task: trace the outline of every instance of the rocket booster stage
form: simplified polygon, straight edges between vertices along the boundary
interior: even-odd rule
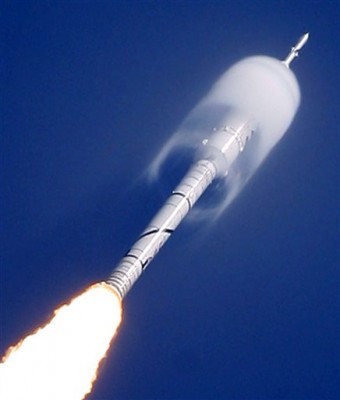
[[[207,150],[202,152],[205,157],[195,163],[190,169],[165,203],[115,269],[107,281],[111,285],[116,289],[121,298],[123,298],[151,261],[200,197],[216,177],[227,173],[227,166],[232,163],[243,149],[246,143],[250,138],[254,127],[245,117],[235,113],[230,118],[233,125],[226,126],[214,133],[211,138],[203,142]]]
[[[204,110],[211,109],[212,105],[223,111],[219,114],[211,128],[217,127],[208,137],[204,139],[196,155],[196,161],[173,192],[165,203],[107,279],[107,283],[115,289],[122,300],[148,265],[214,179],[226,176],[249,142],[256,142],[261,151],[260,163],[270,150],[281,137],[291,123],[299,104],[300,95],[298,86],[294,75],[288,67],[293,58],[282,62],[276,59],[268,57],[251,57],[238,63],[227,71],[213,87],[206,97],[197,107],[204,116]],[[268,117],[282,110],[282,115],[275,123]],[[303,43],[295,47],[296,53],[303,45],[307,39]],[[229,88],[227,93],[223,92],[225,87]],[[262,107],[257,106],[260,98]]]

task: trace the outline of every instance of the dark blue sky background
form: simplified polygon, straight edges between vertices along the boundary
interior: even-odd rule
[[[310,40],[293,67],[301,87],[302,103],[291,128],[247,187],[214,226],[185,224],[180,227],[124,301],[124,320],[90,398],[94,400],[175,399],[187,400],[238,399],[326,400],[339,398],[339,328],[339,14],[338,1],[252,1],[2,1],[0,14],[1,38],[1,263],[0,313],[1,329],[0,352],[46,319],[55,307],[94,281],[105,279],[164,200],[167,193],[143,181],[140,175],[172,132],[223,71],[242,57],[259,54],[283,58],[301,34],[310,30]]]

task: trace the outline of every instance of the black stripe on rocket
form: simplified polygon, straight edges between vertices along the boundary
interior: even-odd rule
[[[152,259],[152,257],[150,257],[144,262],[137,256],[133,254],[130,253],[131,248],[125,255],[124,258],[131,258],[135,259],[139,261],[143,270],[145,269]],[[137,241],[140,239],[149,235],[155,234],[159,232],[164,233],[171,234],[175,231],[172,229],[167,228],[160,231],[160,229],[153,229],[149,231],[144,233],[138,237]]]
[[[139,261],[139,262],[141,266],[142,270],[144,270],[148,264],[149,264],[152,259],[152,257],[150,257],[144,262],[138,257],[133,254],[128,253],[123,257],[126,258],[132,258],[138,261]]]
[[[165,233],[171,235],[174,231],[174,229],[166,228],[161,230],[159,229],[153,229],[147,232],[146,232],[139,236],[138,240],[147,236],[159,233]],[[144,270],[151,261],[152,261],[153,257],[149,257],[143,264],[142,262],[142,269]]]
[[[160,229],[153,229],[140,235],[137,240],[138,240],[149,235],[155,234],[159,232],[164,233],[162,232],[171,234],[175,231],[172,229],[167,228],[160,231]]]
[[[172,195],[175,195],[180,196],[186,199],[187,202],[189,207],[189,211],[190,209],[191,211],[192,205],[188,197],[183,193],[174,191],[173,193],[172,191]]]

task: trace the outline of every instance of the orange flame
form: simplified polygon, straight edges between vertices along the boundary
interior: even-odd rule
[[[9,400],[47,400],[70,400],[83,399],[91,391],[93,383],[97,376],[98,365],[105,356],[107,351],[120,323],[122,311],[121,302],[114,290],[105,283],[100,283],[91,286],[69,303],[60,307],[48,323],[23,339],[16,345],[9,348],[0,364],[0,399]]]

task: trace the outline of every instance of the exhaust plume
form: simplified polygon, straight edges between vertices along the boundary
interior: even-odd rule
[[[25,399],[44,400],[75,400],[82,399],[91,391],[92,385],[97,376],[97,369],[100,362],[105,356],[111,341],[116,332],[121,320],[121,303],[115,291],[108,285],[103,282],[90,287],[68,304],[62,306],[56,310],[50,322],[25,338],[8,350],[0,365],[0,398],[4,400],[21,400]]]

